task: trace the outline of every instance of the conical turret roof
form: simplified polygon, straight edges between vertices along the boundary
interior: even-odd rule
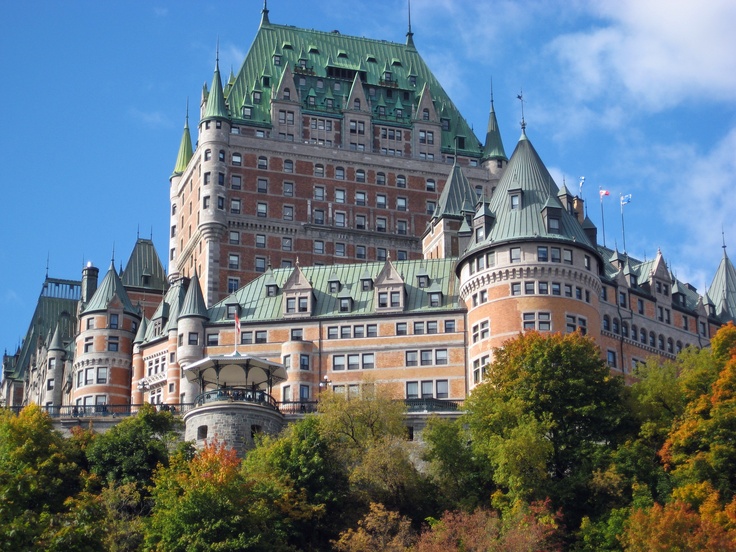
[[[190,283],[179,314],[179,318],[193,317],[208,318],[207,310],[200,284],[198,275],[195,269],[194,276]]]
[[[736,314],[736,270],[729,258],[724,247],[723,257],[715,274],[711,285],[708,291],[708,295],[711,299],[720,318],[725,322],[733,319]]]
[[[507,160],[504,148],[493,105],[493,101],[491,99],[491,107],[488,121],[487,130],[483,152],[483,159]]]
[[[458,164],[454,163],[452,169],[443,189],[433,216],[433,218],[441,218],[446,217],[458,218],[463,218],[467,212],[472,213],[475,211],[474,206],[477,199],[477,194]]]
[[[542,238],[575,242],[579,245],[593,247],[578,220],[565,209],[557,197],[559,189],[524,131],[510,159],[503,175],[490,202],[490,210],[496,217],[494,224],[481,243],[494,243]],[[559,231],[549,232],[542,213],[551,207],[559,217]],[[481,244],[472,244],[473,249]],[[512,203],[512,196],[518,196]]]
[[[84,310],[84,313],[107,310],[111,301],[117,297],[122,304],[124,312],[135,315],[139,315],[139,311],[134,307],[112,262],[107,273]]]
[[[207,104],[204,115],[204,119],[211,118],[227,118],[228,116],[220,73],[218,60],[216,64],[211,90],[207,99]]]

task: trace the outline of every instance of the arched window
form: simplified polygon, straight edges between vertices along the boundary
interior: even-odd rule
[[[614,318],[613,321],[613,332],[617,334],[621,333],[620,332],[620,323],[618,318]]]
[[[655,347],[656,345],[656,336],[654,332],[652,331],[650,331],[649,336],[649,344],[651,347]]]
[[[381,185],[385,185],[386,183],[386,176],[383,172],[379,172],[376,176],[376,184]]]
[[[365,171],[361,169],[360,169],[356,171],[356,182],[363,183],[366,181],[365,178]]]
[[[429,120],[429,110],[428,108],[424,108],[422,114],[422,119],[425,120]]]
[[[604,315],[603,320],[603,330],[606,331],[610,331],[610,318],[608,315]]]
[[[665,343],[663,335],[660,334],[658,337],[658,347],[660,350],[664,350],[665,348]]]
[[[356,110],[360,110],[361,108],[361,103],[359,98],[356,98],[354,101],[354,109]]]
[[[268,161],[267,157],[261,155],[258,159],[258,169],[268,169]]]
[[[647,333],[645,329],[646,328],[641,328],[640,333],[640,340],[642,344],[646,344],[647,342]]]
[[[638,328],[636,325],[632,325],[631,330],[631,337],[636,341],[638,338]]]
[[[324,177],[324,166],[321,164],[316,164],[314,167],[314,175],[318,177]]]
[[[294,164],[292,160],[285,160],[284,163],[284,172],[289,173],[293,173],[294,168]]]
[[[679,353],[681,352],[683,347],[682,342],[678,340],[676,343],[676,352]]]
[[[673,353],[674,351],[674,347],[673,340],[670,338],[668,338],[667,341],[667,352],[669,353]]]
[[[622,322],[621,327],[621,333],[623,337],[628,338],[629,336],[629,327],[627,322]]]
[[[212,153],[210,149],[206,149],[204,153],[204,159],[205,161],[209,161],[211,159],[211,155]]]

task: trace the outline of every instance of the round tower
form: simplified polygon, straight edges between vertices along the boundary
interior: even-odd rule
[[[460,281],[460,293],[468,308],[468,381],[471,389],[483,379],[485,366],[492,360],[492,351],[521,332],[531,330],[560,333],[579,331],[600,339],[599,297],[601,285],[599,276],[602,265],[602,259],[575,214],[560,202],[558,189],[526,135],[524,132],[491,201],[480,206],[473,221],[473,237],[466,251],[457,264],[456,271]]]

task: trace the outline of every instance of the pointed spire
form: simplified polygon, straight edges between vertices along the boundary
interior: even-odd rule
[[[195,267],[194,275],[191,280],[179,314],[179,318],[192,317],[208,318],[207,309],[201,288],[197,271]]]
[[[263,9],[262,7],[261,16],[261,20],[260,25],[261,27],[266,26],[270,24],[269,17],[268,18],[269,11],[267,5],[267,0],[264,0]]]
[[[140,344],[144,342],[148,326],[148,322],[144,315],[140,323],[139,327],[133,342],[135,344]]]
[[[411,48],[415,48],[413,38],[413,34],[411,24],[411,0],[407,0],[408,2],[408,30],[406,34],[406,45]]]
[[[226,118],[228,117],[226,108],[222,82],[220,74],[219,63],[219,38],[218,41],[215,69],[211,89],[207,99],[207,104],[203,118]]]
[[[49,346],[49,351],[63,351],[64,349],[63,342],[61,336],[61,331],[60,326],[57,322],[54,333]]]
[[[524,114],[524,104],[523,91],[524,90],[520,89],[520,93],[517,95],[517,99],[520,101],[521,107],[521,122],[522,136],[525,136],[525,132],[526,124]]]
[[[483,153],[483,160],[487,159],[508,161],[504,148],[494,108],[492,80],[491,78],[491,92],[490,109],[484,148]]]
[[[193,150],[191,136],[189,127],[188,98],[187,100],[186,115],[184,128],[176,161],[173,174],[172,176],[180,175],[185,171],[187,166],[193,155]]]

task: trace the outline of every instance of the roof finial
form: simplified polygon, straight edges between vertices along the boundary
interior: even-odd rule
[[[267,5],[267,0],[264,0],[262,12],[261,27],[265,24],[269,24],[269,20],[268,15],[269,11]]]
[[[50,254],[48,251],[47,253],[46,272],[45,277],[48,278],[49,272],[49,264]]]
[[[137,227],[136,239],[139,240],[140,238],[140,224],[138,224]]]
[[[494,105],[493,86],[492,77],[491,75],[490,84],[490,111],[493,112],[494,110]]]
[[[112,252],[111,265],[114,266],[115,250],[115,244],[113,241]]]
[[[517,99],[519,99],[521,104],[521,114],[522,116],[521,121],[521,125],[522,133],[525,133],[526,123],[525,124],[524,111],[524,106],[523,91],[524,90],[520,89],[520,93],[517,95]]]
[[[186,108],[185,123],[185,127],[188,128],[189,110],[189,98],[187,95],[186,104]]]
[[[412,47],[414,46],[413,39],[413,34],[411,24],[411,0],[407,0],[408,8],[408,30],[406,34],[407,40],[406,45]]]
[[[216,47],[216,67],[219,71],[219,35],[217,36]]]
[[[723,225],[722,226],[722,248],[724,249],[724,253],[725,255],[726,248],[725,237],[725,233]]]
[[[151,224],[150,231],[150,240],[153,241],[152,237],[153,235],[153,228]]]

